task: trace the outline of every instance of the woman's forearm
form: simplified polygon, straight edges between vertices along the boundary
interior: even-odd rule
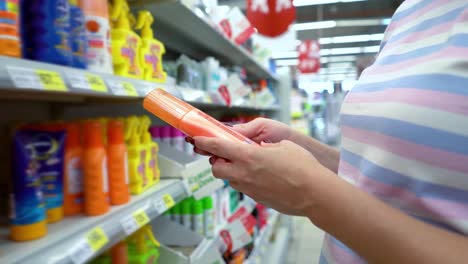
[[[328,179],[323,185],[319,184],[310,187],[309,195],[313,195],[312,199],[316,201],[307,213],[312,222],[341,241],[371,263],[461,263],[468,260],[468,238],[458,234],[444,230],[422,222],[404,214],[342,180],[336,177],[327,177]]]
[[[308,136],[298,132],[294,132],[290,140],[306,149],[324,166],[330,170],[336,173],[338,172],[339,160],[339,151],[336,149],[326,145]]]

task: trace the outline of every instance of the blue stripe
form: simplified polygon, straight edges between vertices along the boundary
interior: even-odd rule
[[[332,243],[349,254],[353,256],[358,259],[362,259],[361,260],[363,259],[353,251],[340,241],[338,240],[334,237],[328,234],[327,235],[330,239],[331,243]]]
[[[358,83],[351,91],[355,93],[372,92],[382,91],[393,88],[400,88],[404,87],[425,90],[431,90],[468,96],[468,78],[460,77],[454,75],[444,74],[424,74],[420,75],[414,75],[402,77],[398,77],[395,79],[387,81],[363,84]],[[363,73],[363,78],[365,81],[365,73]]]
[[[460,16],[465,10],[468,5],[466,4],[462,6],[440,16],[429,19],[422,22],[404,31],[390,37],[390,39],[386,42],[389,44],[400,39],[408,36],[417,32],[427,30],[435,26],[451,21],[455,22],[456,18]]]
[[[376,61],[374,65],[386,65],[399,63],[410,60],[420,58],[425,56],[429,56],[446,48],[451,47],[464,47],[464,48],[468,47],[468,34],[457,34],[449,37],[445,42],[438,44],[417,49],[406,53],[384,56],[379,56]],[[385,47],[383,47],[383,52],[385,52]],[[388,41],[385,45],[389,45]],[[463,57],[459,58],[463,60]]]
[[[427,0],[423,0],[419,2],[421,3],[416,4],[410,8],[407,9],[402,11],[398,11],[398,8],[392,19],[392,21],[397,21],[401,20],[419,10],[427,6],[433,2],[434,1]],[[403,2],[400,7],[403,7],[404,4],[405,6],[405,2]]]
[[[350,127],[372,131],[421,145],[444,150],[448,152],[456,153],[464,155],[468,155],[468,137],[432,128],[398,120],[383,117],[379,117],[360,115],[341,114],[341,124]]]
[[[419,180],[379,166],[374,163],[367,160],[362,157],[343,148],[341,149],[341,159],[347,162],[360,170],[362,175],[379,182],[405,189],[415,194],[419,197],[426,197],[459,202],[464,203],[468,203],[468,192],[458,189],[439,185]]]

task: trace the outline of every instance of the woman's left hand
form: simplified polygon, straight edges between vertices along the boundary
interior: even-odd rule
[[[286,140],[272,144],[263,143],[259,146],[239,143],[217,138],[205,137],[195,137],[194,141],[196,148],[213,155],[210,159],[214,176],[229,181],[232,187],[246,194],[259,202],[286,214],[299,215],[306,215],[310,209],[314,207],[313,191],[314,187],[329,179],[328,174],[332,173],[318,162],[309,152],[298,145]]]

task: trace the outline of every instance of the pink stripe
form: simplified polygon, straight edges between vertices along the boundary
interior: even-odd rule
[[[339,175],[343,177],[344,178],[349,178],[356,182],[359,180],[359,176],[354,173],[352,165],[345,161],[341,160],[339,166]]]
[[[389,51],[396,47],[400,46],[400,45],[413,42],[442,33],[446,33],[450,31],[453,27],[454,25],[453,21],[450,21],[445,23],[432,27],[427,30],[422,31],[413,33],[396,41],[391,42],[386,44],[385,47],[384,52]],[[391,41],[391,36],[390,39]]]
[[[458,154],[409,142],[397,138],[374,132],[345,126],[342,126],[342,132],[343,136],[365,144],[374,146],[381,149],[403,157],[409,159],[419,161],[434,166],[464,173],[468,173],[468,156]],[[467,183],[468,181],[468,174],[467,176]]]
[[[374,64],[374,67],[369,67],[366,71],[366,75],[368,76],[371,74],[387,74],[399,72],[403,71],[405,69],[409,69],[418,65],[423,64],[427,65],[429,68],[431,65],[427,63],[429,62],[432,64],[436,63],[435,60],[442,59],[454,59],[454,63],[455,65],[455,60],[460,61],[460,54],[468,54],[468,48],[448,46],[448,47],[442,49],[427,56],[417,57],[419,58],[409,60],[405,60],[399,63],[391,64],[386,65]],[[387,53],[384,48],[384,54],[380,55],[381,57],[385,57]]]
[[[434,2],[428,5],[422,9],[412,13],[412,14],[398,21],[396,21],[392,23],[388,26],[388,31],[392,31],[401,26],[418,20],[418,18],[425,14],[429,11],[437,8],[448,3],[449,2],[443,1],[434,1]]]
[[[350,93],[346,99],[346,103],[373,103],[396,102],[409,104],[431,108],[459,114],[468,115],[468,96],[458,95],[448,93],[439,91],[424,90],[409,88],[393,88],[383,91],[360,93]]]
[[[361,259],[356,256],[351,254],[343,249],[332,241],[331,240],[329,235],[326,235],[324,240],[327,245],[328,251],[330,255],[333,259],[334,263],[358,264],[362,264],[363,262]]]
[[[466,220],[468,219],[468,204],[466,204],[450,201],[431,198],[423,198],[419,197],[414,193],[403,188],[392,186],[372,179],[362,174],[357,168],[353,167],[353,173],[357,175],[361,180],[357,183],[360,188],[370,194],[384,199],[389,198],[394,201],[398,200],[398,204],[393,204],[403,210],[407,210],[429,218],[432,218],[438,220],[445,220],[449,219]]]

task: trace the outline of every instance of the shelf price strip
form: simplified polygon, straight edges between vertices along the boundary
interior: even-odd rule
[[[161,198],[154,201],[154,205],[156,210],[159,214],[162,214],[175,205],[175,201],[174,200],[170,194],[164,194]]]
[[[43,70],[39,70],[17,67],[8,66],[7,69],[9,75],[16,88],[36,89],[40,90],[61,91],[68,91],[67,87],[60,74],[54,71]]]
[[[121,224],[126,234],[129,235],[133,233],[145,225],[150,222],[150,220],[148,216],[144,210],[140,209],[139,209],[130,216],[129,216],[125,218],[121,221]]]
[[[139,95],[132,83],[128,82],[124,82],[116,80],[108,80],[107,82],[113,94],[123,96],[129,96],[138,97]]]
[[[95,91],[100,92],[108,92],[107,86],[101,77],[97,75],[88,73],[74,72],[68,72],[67,77],[69,81],[71,86],[76,89],[82,89]]]
[[[96,227],[86,234],[85,237],[80,240],[77,244],[71,251],[69,255],[73,263],[80,264],[84,263],[90,259],[94,253],[98,251],[106,245],[109,241],[103,229],[99,227]]]

